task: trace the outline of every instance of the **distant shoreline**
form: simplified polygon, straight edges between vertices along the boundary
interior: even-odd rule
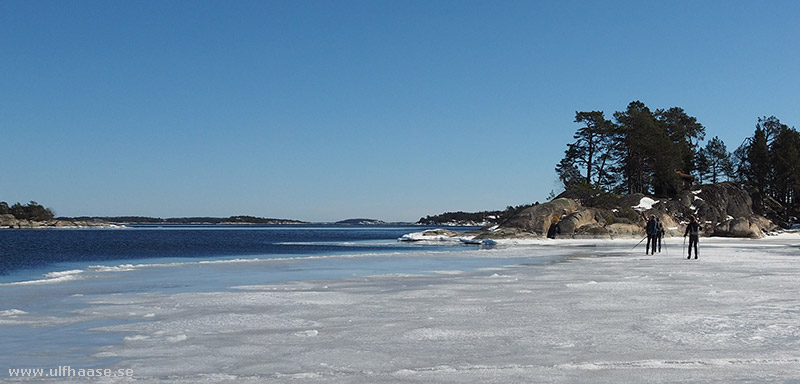
[[[406,222],[386,222],[374,223],[362,222],[356,223],[334,222],[308,222],[290,221],[268,222],[212,221],[151,221],[114,221],[92,220],[75,220],[60,218],[55,220],[45,221],[17,220],[0,222],[0,230],[7,229],[80,229],[84,228],[111,229],[117,229],[146,226],[162,226],[166,227],[191,226],[289,226],[340,226],[344,227],[371,226],[377,227],[386,226],[431,227],[464,227],[456,225],[435,225]]]

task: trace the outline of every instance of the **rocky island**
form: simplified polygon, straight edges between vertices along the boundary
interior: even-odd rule
[[[39,220],[18,219],[10,214],[2,214],[0,217],[0,228],[17,229],[33,229],[56,228],[120,228],[124,225],[115,224],[101,221],[85,220],[69,220],[61,219]]]
[[[459,240],[466,243],[491,244],[494,240],[513,239],[543,239],[547,238],[578,239],[584,238],[597,239],[640,238],[645,236],[645,226],[648,218],[653,215],[663,223],[668,237],[682,236],[690,217],[698,217],[705,236],[752,238],[760,238],[790,227],[793,219],[782,214],[785,210],[780,203],[769,197],[755,201],[747,188],[732,182],[714,184],[694,186],[671,198],[649,196],[640,193],[616,196],[612,199],[606,199],[604,206],[585,206],[581,199],[569,197],[570,193],[566,192],[550,202],[521,207],[493,225],[466,233],[447,230],[431,230],[405,236],[399,239],[405,241],[434,240]],[[756,213],[754,207],[758,207],[763,214]]]
[[[310,223],[296,220],[267,218],[243,215],[224,218],[214,217],[202,217],[160,218],[137,216],[96,217],[87,216],[75,217],[55,217],[52,210],[32,201],[26,205],[18,203],[10,206],[5,202],[0,202],[0,229],[34,229],[57,228],[123,228],[129,225],[190,225],[194,224],[205,225],[289,225],[308,224]]]
[[[584,207],[580,200],[564,197],[558,198],[550,202],[522,209],[498,225],[484,229],[474,238],[481,239],[530,238],[542,238],[554,232],[556,238],[600,238],[643,237],[647,217],[654,216],[664,224],[667,236],[682,236],[690,216],[699,217],[705,236],[717,236],[759,238],[781,229],[778,225],[761,215],[754,213],[752,198],[745,189],[731,182],[700,186],[692,190],[688,190],[671,199],[651,197],[640,193],[618,197],[616,206],[607,207]]]

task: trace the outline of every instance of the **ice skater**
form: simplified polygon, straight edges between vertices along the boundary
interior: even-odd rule
[[[687,259],[691,259],[692,251],[692,247],[694,244],[695,255],[694,259],[698,259],[698,251],[697,247],[699,238],[699,233],[702,228],[700,226],[696,218],[692,216],[689,224],[687,225],[684,236],[685,237],[689,234],[689,242],[688,255]]]
[[[647,223],[646,228],[647,241],[646,250],[647,255],[649,250],[651,254],[655,254],[656,250],[657,222],[654,215],[652,215]]]

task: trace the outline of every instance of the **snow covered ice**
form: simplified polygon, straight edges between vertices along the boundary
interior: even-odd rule
[[[666,253],[646,257],[642,247],[631,250],[637,240],[561,240],[467,251],[470,256],[514,260],[510,265],[473,271],[441,270],[428,274],[387,274],[330,280],[296,281],[238,286],[206,292],[160,292],[71,295],[57,316],[41,308],[0,307],[0,332],[9,337],[7,328],[39,330],[25,333],[27,343],[46,343],[48,336],[83,324],[105,342],[50,358],[55,362],[68,357],[71,365],[132,369],[135,375],[121,379],[98,378],[96,382],[168,383],[251,383],[274,382],[339,383],[524,383],[718,383],[723,382],[800,383],[800,236],[793,234],[757,240],[700,238],[700,260],[687,260],[680,255],[682,238],[667,238]],[[57,287],[81,282],[17,286],[13,289],[38,289],[56,297]],[[77,378],[6,378],[11,382],[86,382]],[[518,260],[556,254],[564,258],[545,264],[529,265]],[[17,337],[0,348],[1,355],[11,356],[23,341]],[[204,264],[201,268],[221,268],[221,264]]]

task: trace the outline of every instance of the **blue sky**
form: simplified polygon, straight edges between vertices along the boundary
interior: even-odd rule
[[[554,169],[578,125],[573,123],[575,111],[602,110],[609,116],[639,99],[652,109],[680,106],[706,126],[707,139],[719,135],[731,151],[752,133],[758,117],[774,115],[790,126],[800,126],[800,30],[800,3],[792,1],[296,1],[5,1],[0,2],[0,123],[4,160],[0,200],[11,202],[36,200],[63,215],[227,216],[240,214],[330,222],[355,217],[410,221],[441,212],[490,210],[540,201],[559,188]]]

